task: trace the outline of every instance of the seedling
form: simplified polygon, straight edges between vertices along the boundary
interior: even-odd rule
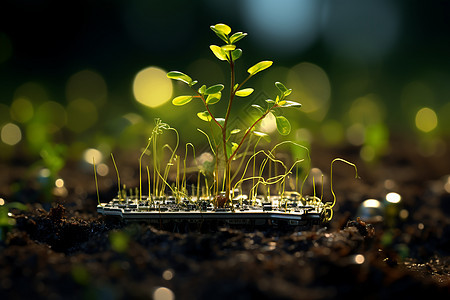
[[[259,115],[250,126],[243,130],[241,128],[230,128],[229,122],[232,117],[232,109],[233,103],[236,97],[249,97],[255,90],[250,87],[246,87],[246,83],[254,76],[258,73],[272,66],[273,62],[268,60],[259,62],[247,69],[248,75],[243,79],[241,83],[237,83],[236,77],[237,61],[242,55],[243,51],[236,47],[236,43],[248,35],[247,33],[239,32],[231,34],[231,29],[228,25],[222,24],[217,24],[211,27],[212,31],[226,44],[222,46],[210,45],[210,49],[219,60],[225,62],[229,65],[231,81],[228,90],[229,95],[226,112],[213,112],[211,107],[222,99],[222,93],[224,89],[224,85],[220,83],[210,86],[203,85],[197,89],[193,88],[198,82],[182,72],[176,71],[172,71],[167,74],[169,78],[181,81],[188,85],[194,92],[190,95],[184,95],[173,98],[172,103],[177,106],[186,105],[194,99],[202,102],[206,110],[196,113],[201,120],[211,123],[219,129],[219,138],[213,138],[211,148],[216,157],[216,162],[219,162],[221,157],[225,169],[224,176],[225,195],[226,199],[225,204],[230,204],[230,193],[232,184],[231,169],[231,163],[236,157],[245,141],[252,134],[259,134],[254,131],[256,125],[262,121],[269,113],[273,114],[275,118],[278,132],[282,135],[287,135],[291,132],[291,127],[290,123],[286,117],[280,114],[280,109],[294,107],[300,107],[302,104],[285,99],[291,94],[292,90],[287,88],[280,82],[275,82],[275,86],[279,89],[279,93],[274,100],[268,98],[264,107],[258,104],[252,104],[252,107],[256,109]],[[211,126],[211,135],[214,135],[214,131]],[[243,131],[243,136],[236,135]]]
[[[175,97],[171,102],[176,106],[186,105],[193,100],[201,102],[206,110],[198,112],[197,116],[208,124],[209,134],[201,129],[197,130],[206,137],[214,160],[197,163],[194,144],[186,143],[183,158],[177,154],[179,143],[179,135],[176,129],[158,119],[150,137],[138,160],[139,164],[139,188],[127,190],[125,184],[122,188],[118,169],[113,156],[111,156],[117,174],[118,186],[118,196],[107,204],[98,204],[97,211],[105,215],[118,216],[128,220],[144,220],[161,224],[166,223],[174,224],[174,228],[184,221],[189,224],[218,223],[237,224],[254,226],[258,225],[281,226],[310,226],[316,224],[323,224],[331,220],[336,199],[332,185],[332,169],[335,162],[340,161],[351,165],[356,169],[355,165],[339,158],[335,159],[331,162],[330,181],[333,202],[323,202],[323,176],[321,197],[316,196],[315,178],[313,178],[313,196],[303,196],[303,187],[309,174],[308,170],[303,177],[299,191],[286,191],[286,183],[289,177],[295,173],[295,189],[299,188],[298,164],[307,161],[309,170],[311,164],[309,150],[303,146],[291,141],[283,141],[277,144],[269,151],[263,149],[257,151],[257,147],[262,138],[268,138],[267,134],[255,130],[257,126],[267,115],[271,114],[275,117],[277,130],[283,137],[291,132],[290,122],[282,113],[285,108],[301,108],[301,103],[286,99],[293,92],[280,82],[274,82],[278,92],[274,99],[266,99],[264,104],[251,103],[251,107],[255,109],[256,114],[246,128],[238,128],[232,125],[235,116],[232,111],[233,104],[236,98],[250,97],[254,89],[246,85],[252,77],[268,68],[272,65],[273,61],[260,61],[246,70],[248,74],[237,80],[237,61],[242,55],[242,50],[236,47],[236,43],[248,34],[241,32],[231,34],[231,28],[224,24],[216,24],[210,28],[226,44],[222,46],[211,45],[210,49],[219,60],[228,64],[230,69],[230,85],[226,91],[224,84],[218,83],[208,87],[204,85],[198,88],[193,88],[198,82],[182,72],[174,71],[166,73],[169,78],[183,82],[191,88],[192,94]],[[290,165],[281,159],[275,153],[285,146],[306,151],[306,157],[295,159]],[[190,193],[187,188],[187,160],[190,147],[196,165],[197,184],[192,184]],[[146,166],[148,182],[148,196],[143,195],[143,158],[151,155],[152,171]],[[161,147],[159,140],[162,134],[175,134],[176,138],[175,146],[166,144]],[[217,103],[226,97],[226,111],[215,110],[213,105]],[[168,176],[172,166],[177,179],[169,183]],[[169,157],[163,169],[162,152],[169,152]],[[242,193],[243,185],[249,186],[249,195]],[[232,162],[240,158],[236,168],[232,171]],[[278,192],[274,196],[271,187]],[[262,189],[264,196],[257,195]],[[98,184],[95,176],[97,191],[98,195]],[[166,194],[169,188],[171,195]]]

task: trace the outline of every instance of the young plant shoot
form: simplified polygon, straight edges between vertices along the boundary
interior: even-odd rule
[[[258,113],[256,119],[246,128],[230,128],[230,119],[232,119],[232,107],[236,97],[244,98],[252,95],[254,89],[245,85],[252,77],[272,66],[273,62],[268,60],[259,62],[247,69],[246,77],[242,80],[237,80],[238,60],[242,55],[243,51],[235,46],[237,42],[246,37],[248,33],[238,32],[231,34],[231,28],[224,24],[217,24],[210,27],[212,31],[216,34],[224,45],[220,46],[210,44],[210,49],[217,59],[228,64],[230,72],[230,84],[227,90],[227,107],[226,112],[213,110],[213,105],[222,100],[225,87],[221,82],[211,86],[202,85],[198,89],[193,87],[198,83],[189,76],[179,71],[172,71],[167,73],[168,78],[181,81],[189,86],[192,90],[192,94],[177,96],[172,101],[173,105],[180,106],[185,105],[194,100],[202,101],[206,111],[198,112],[197,116],[202,120],[210,123],[219,129],[218,138],[207,139],[214,142],[211,146],[217,162],[222,161],[222,168],[224,168],[224,190],[226,199],[225,204],[230,204],[230,192],[232,184],[231,169],[231,163],[236,157],[244,143],[254,131],[256,125],[262,121],[270,112],[275,118],[278,132],[282,135],[288,135],[291,130],[291,125],[287,118],[279,113],[285,108],[298,108],[302,104],[286,99],[293,91],[280,82],[274,82],[280,93],[274,99],[266,99],[264,104],[251,104]],[[241,136],[236,134],[242,132]]]

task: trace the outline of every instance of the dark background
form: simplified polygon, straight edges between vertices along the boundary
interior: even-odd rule
[[[227,67],[213,56],[207,46],[221,42],[208,27],[220,22],[230,25],[233,31],[244,31],[250,35],[238,44],[244,51],[241,73],[258,61],[269,59],[274,61],[273,73],[263,73],[251,84],[265,95],[272,95],[275,90],[271,81],[285,81],[289,70],[300,63],[307,62],[321,69],[328,79],[330,92],[323,105],[321,117],[315,117],[304,111],[290,114],[294,128],[307,128],[315,139],[329,145],[350,144],[372,147],[368,160],[385,153],[389,138],[399,133],[417,140],[425,155],[436,155],[449,133],[450,93],[450,44],[448,20],[450,13],[450,1],[257,1],[63,1],[5,1],[0,6],[0,83],[1,127],[10,122],[21,128],[22,140],[17,145],[30,149],[49,143],[79,143],[78,150],[107,143],[109,149],[125,145],[141,145],[151,129],[154,117],[160,117],[179,130],[183,141],[202,142],[204,137],[192,131],[204,124],[194,116],[202,107],[194,105],[177,108],[168,103],[156,108],[145,107],[134,100],[131,84],[139,71],[153,65],[165,71],[180,70],[211,85],[215,79],[228,82]],[[66,90],[70,77],[83,70],[94,72],[106,87],[101,100],[85,98],[94,104],[92,121],[81,129],[69,124],[75,119],[81,122],[85,108],[69,109],[71,100]],[[416,112],[426,106],[436,113],[438,123],[436,128],[427,133],[418,130],[415,123]],[[14,100],[25,95],[32,104],[34,113],[28,120],[19,122],[9,110]],[[141,118],[137,130],[129,129],[130,121],[123,122],[123,116],[130,111]],[[37,125],[49,133],[38,143],[31,129]],[[49,100],[62,105],[39,114],[41,105]],[[218,69],[192,67],[201,58]],[[295,140],[311,141],[294,129],[289,137]],[[55,110],[67,115],[58,122],[47,115],[55,115]],[[192,128],[187,129],[183,122],[191,112]],[[356,110],[357,118],[350,112],[359,98],[364,98]],[[0,142],[3,153],[11,153],[13,147]],[[349,136],[355,131],[365,136],[355,141]],[[302,103],[301,88],[292,87]],[[180,85],[175,85],[173,97],[180,94]],[[216,69],[223,73],[215,76]],[[367,121],[373,113],[377,116]]]

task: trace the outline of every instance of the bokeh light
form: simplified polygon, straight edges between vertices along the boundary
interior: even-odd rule
[[[15,145],[20,142],[22,138],[22,134],[20,128],[16,125],[12,123],[8,123],[2,127],[1,132],[1,141],[6,144],[11,146]]]
[[[88,129],[97,122],[98,116],[97,108],[92,102],[85,99],[80,98],[72,101],[68,104],[67,109],[67,127],[71,130],[77,133],[83,132]]]
[[[55,182],[55,186],[59,188],[65,187],[64,186],[64,180],[60,178],[58,178]]]
[[[429,132],[433,130],[437,127],[438,123],[438,119],[436,113],[431,109],[427,107],[423,107],[416,113],[415,122],[417,128],[421,131],[425,132]]]
[[[305,112],[312,119],[318,121],[322,121],[328,111],[331,92],[331,88],[328,76],[324,70],[315,64],[304,62],[293,67],[289,72],[287,78],[287,87],[292,88],[293,92],[288,98],[302,103],[302,107],[301,111]]]
[[[334,120],[326,120],[321,127],[322,140],[331,145],[336,145],[340,143],[344,138],[344,130],[342,125],[338,122]]]
[[[70,77],[67,83],[66,88],[66,95],[68,102],[73,101],[79,99],[85,99],[90,101],[94,103],[98,106],[102,106],[106,102],[107,96],[107,86],[105,81],[103,77],[98,73],[94,71],[90,70],[83,70],[76,73]]]
[[[25,123],[32,119],[34,112],[33,104],[32,103],[28,98],[21,97],[16,99],[12,102],[10,110],[11,118],[16,121],[21,123]]]
[[[140,103],[146,106],[153,108],[157,107],[165,103],[171,99],[173,90],[172,82],[166,75],[167,72],[160,68],[156,67],[149,67],[144,69],[137,73],[134,80],[133,85],[133,91],[135,99]]]
[[[67,116],[66,111],[62,105],[56,102],[52,101],[48,101],[43,103],[37,108],[36,113],[36,121],[40,123],[45,126],[48,133],[53,133],[57,131],[66,125],[67,121]]]
[[[374,124],[382,122],[385,113],[380,100],[375,94],[370,94],[363,97],[357,98],[352,104],[348,113],[350,122],[351,121],[354,123],[360,123],[364,125]]]
[[[243,20],[252,34],[248,37],[253,39],[267,51],[267,49],[275,53],[287,54],[291,54],[303,51],[313,44],[317,38],[320,30],[321,12],[321,5],[320,1],[291,0],[280,0],[276,1],[266,0],[247,0],[242,3]]]
[[[102,153],[98,150],[93,148],[89,148],[84,151],[83,157],[84,161],[90,164],[93,164],[94,160],[96,165],[101,163],[103,159],[103,157]]]
[[[386,200],[390,203],[399,203],[401,200],[401,195],[397,193],[393,192],[391,192],[386,195]]]
[[[175,295],[171,289],[164,287],[160,287],[156,289],[155,289],[153,293],[153,299],[156,300],[173,300],[175,299]]]
[[[25,83],[21,85],[15,90],[13,99],[21,98],[25,98],[30,100],[31,101],[36,105],[36,103],[42,103],[46,101],[49,101],[49,97],[47,91],[42,85],[35,82],[30,81]]]

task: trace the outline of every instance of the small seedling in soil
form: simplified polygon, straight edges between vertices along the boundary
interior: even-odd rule
[[[132,219],[152,219],[161,223],[162,216],[175,222],[188,219],[194,223],[198,222],[224,220],[229,224],[248,224],[255,225],[261,220],[271,224],[284,223],[295,225],[323,224],[331,220],[336,199],[332,186],[332,169],[335,162],[340,161],[353,166],[357,174],[356,165],[339,158],[331,161],[330,180],[333,202],[323,202],[323,177],[321,197],[316,196],[315,178],[313,178],[313,196],[303,196],[303,186],[308,176],[309,170],[303,177],[299,191],[286,191],[286,182],[289,176],[295,172],[295,188],[299,187],[298,165],[306,161],[310,167],[310,156],[307,148],[292,141],[283,141],[277,144],[269,151],[264,149],[257,151],[257,147],[262,138],[268,138],[267,134],[256,130],[259,123],[271,113],[275,118],[277,130],[283,137],[291,132],[291,125],[288,119],[282,114],[285,109],[300,108],[301,104],[288,98],[293,91],[280,82],[273,83],[278,91],[273,99],[266,99],[263,104],[252,102],[251,106],[257,113],[245,128],[234,127],[232,120],[236,119],[233,109],[234,101],[252,101],[244,98],[251,97],[255,89],[247,85],[254,76],[272,66],[273,62],[268,60],[259,62],[248,68],[244,76],[239,72],[240,68],[238,61],[244,52],[235,44],[248,35],[242,32],[231,33],[231,28],[224,24],[216,24],[210,28],[221,40],[223,46],[211,45],[210,49],[215,57],[229,66],[230,74],[230,84],[226,90],[224,84],[218,83],[211,86],[202,85],[197,88],[197,82],[188,75],[179,71],[169,71],[167,77],[184,83],[193,91],[188,94],[175,97],[171,102],[176,106],[182,106],[194,101],[200,101],[205,109],[197,113],[198,118],[206,122],[209,134],[201,129],[197,130],[207,138],[213,159],[198,165],[197,182],[188,193],[186,174],[188,154],[191,148],[193,159],[196,163],[194,144],[186,144],[183,158],[176,153],[179,147],[179,135],[176,129],[158,119],[155,120],[155,126],[145,148],[139,158],[139,189],[127,191],[126,186],[121,186],[119,171],[113,156],[111,156],[117,174],[118,186],[118,196],[108,204],[101,204],[99,199],[98,212],[107,215],[114,215]],[[296,159],[290,166],[278,158],[276,154],[284,145],[300,149],[308,155],[305,159]],[[143,160],[144,156],[151,156],[152,166],[146,166],[148,184],[148,197],[143,195]],[[161,138],[168,134],[175,135],[175,145],[160,145]],[[226,111],[214,109],[219,101],[226,101]],[[174,183],[168,180],[172,168],[176,168]],[[249,196],[243,193],[243,184],[247,187],[250,183]],[[167,160],[164,168],[163,153],[169,153]],[[278,192],[278,196],[272,196],[273,189]],[[264,189],[263,198],[257,194]],[[238,213],[231,218],[227,213]],[[233,169],[232,164],[235,160],[237,167]],[[171,192],[171,196],[167,196],[168,188]]]

